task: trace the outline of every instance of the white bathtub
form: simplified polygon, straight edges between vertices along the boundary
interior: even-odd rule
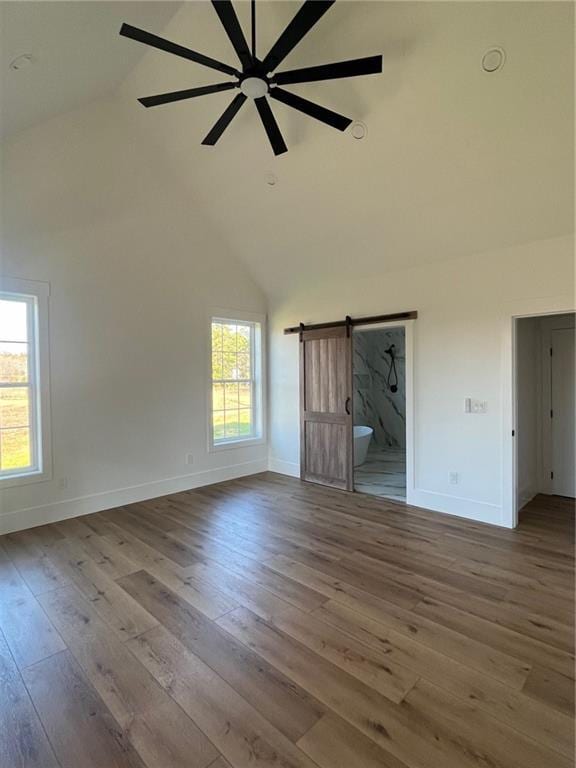
[[[354,452],[354,465],[355,467],[359,466],[365,462],[368,450],[373,434],[373,429],[367,426],[353,426]]]

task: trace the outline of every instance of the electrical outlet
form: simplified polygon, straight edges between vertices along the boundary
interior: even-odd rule
[[[459,476],[458,472],[453,471],[449,473],[449,480],[450,484],[455,484],[455,485],[459,483]]]
[[[185,458],[186,460],[186,464],[191,465],[194,463],[194,458],[193,454],[189,453],[187,453]]]
[[[66,477],[61,477],[58,482],[58,486],[60,490],[64,490],[68,488],[68,478]]]

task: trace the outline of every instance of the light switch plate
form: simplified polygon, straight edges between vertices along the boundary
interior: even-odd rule
[[[464,407],[465,413],[483,414],[487,412],[488,405],[486,401],[471,398],[467,397],[465,400]]]

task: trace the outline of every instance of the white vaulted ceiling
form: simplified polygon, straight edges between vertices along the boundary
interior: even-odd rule
[[[384,74],[286,87],[367,125],[367,138],[358,141],[276,102],[271,103],[290,152],[275,159],[253,104],[247,102],[215,148],[201,146],[202,139],[235,95],[227,92],[145,110],[135,97],[224,81],[227,76],[141,45],[117,36],[117,17],[100,36],[113,37],[119,75],[133,69],[117,92],[118,112],[145,143],[146,153],[170,172],[183,200],[204,213],[270,296],[280,297],[335,273],[370,275],[565,234],[573,229],[573,4],[558,2],[368,2],[339,0],[281,66],[285,69],[383,53]],[[124,13],[124,20],[236,66],[238,60],[209,1],[184,3],[166,24]],[[258,51],[264,55],[297,10],[299,2],[258,2]],[[508,57],[502,71],[488,75],[481,67],[482,54],[491,46],[503,46]],[[249,3],[235,2],[246,32],[249,28]],[[71,3],[77,7],[107,5],[98,3]],[[125,3],[139,9],[147,3]],[[89,82],[93,63],[84,76]]]
[[[177,2],[104,2],[85,0],[81,2],[32,2],[13,0],[0,2],[0,80],[2,99],[1,122],[2,135],[7,136],[52,116],[90,102],[116,88],[142,56],[143,50],[126,50],[117,33],[126,16],[132,18],[134,24],[162,28],[183,3]],[[16,72],[9,70],[10,61],[24,54],[32,54],[34,65],[24,71]]]
[[[566,233],[572,230],[573,118],[573,6],[567,3],[499,2],[337,2],[283,64],[286,69],[379,53],[384,54],[384,74],[296,86],[289,89],[367,124],[367,138],[359,141],[275,102],[271,102],[290,152],[275,159],[253,105],[247,102],[215,148],[200,146],[202,139],[233,97],[227,92],[147,110],[135,103],[135,97],[228,79],[221,75],[153,50],[141,62],[120,93],[131,116],[184,185],[270,294],[284,294],[334,273],[374,274]],[[165,28],[165,35],[236,64],[231,46],[209,4],[186,5]],[[259,28],[266,41],[259,44],[265,53],[297,8],[299,3],[259,3]],[[494,45],[505,47],[507,59],[502,71],[488,75],[480,66],[484,51]],[[278,179],[274,187],[267,184],[271,173]]]

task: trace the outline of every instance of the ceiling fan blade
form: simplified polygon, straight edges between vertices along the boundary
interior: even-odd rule
[[[263,65],[266,72],[270,72],[274,70],[328,10],[336,0],[305,0],[305,1],[272,48],[263,61]]]
[[[151,107],[188,99],[195,97],[232,89],[238,87],[238,83],[234,82],[226,82],[213,85],[194,88],[146,97],[137,99],[144,107]]]
[[[307,100],[297,95],[277,87],[270,89],[269,96],[308,115],[341,131],[343,131],[351,124],[352,120],[340,114]]]
[[[204,66],[236,76],[240,74],[235,68],[160,37],[125,23],[121,26],[120,35],[127,37],[134,40],[164,51],[187,59]]]
[[[272,78],[272,82],[282,85],[293,83],[310,82],[372,74],[382,73],[382,55],[368,57],[335,63],[304,68],[295,70],[278,73]]]
[[[279,155],[288,151],[287,147],[284,141],[274,116],[265,96],[254,100],[275,155]]]
[[[231,0],[212,0],[212,3],[229,38],[245,70],[251,66],[252,62],[252,57],[246,40],[233,6]]]
[[[203,145],[215,145],[223,133],[237,113],[247,98],[243,93],[239,93],[229,105],[222,115],[202,142]]]

